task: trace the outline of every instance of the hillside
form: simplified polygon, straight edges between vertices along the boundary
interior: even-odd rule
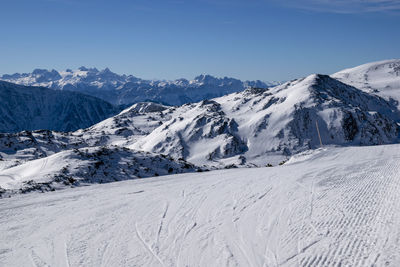
[[[394,60],[389,60],[374,62],[343,70],[332,75],[332,77],[348,84],[370,93],[376,94],[388,100],[392,99],[396,101],[398,106],[400,106],[400,59],[392,59]]]
[[[24,193],[32,191],[40,191],[42,192],[97,183],[107,183],[125,180],[157,176],[177,173],[192,172],[196,170],[194,166],[182,160],[176,161],[169,157],[161,155],[156,155],[148,153],[132,151],[126,148],[108,147],[90,147],[79,149],[65,150],[40,159],[32,160],[14,167],[8,168],[4,170],[0,170],[0,197],[4,197],[16,193]]]
[[[37,130],[42,129],[62,131],[66,132],[88,127],[105,119],[116,114],[119,111],[109,103],[94,97],[88,96],[80,93],[67,91],[57,91],[41,87],[35,87],[23,86],[1,81],[0,82],[0,132],[17,132],[25,130]]]

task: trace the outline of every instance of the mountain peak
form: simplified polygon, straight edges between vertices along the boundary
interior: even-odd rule
[[[34,71],[33,69],[32,75],[36,77],[36,81],[37,81],[40,83],[45,83],[61,79],[62,78],[58,71],[57,72],[54,68],[50,71],[46,69],[35,69]]]
[[[331,77],[358,88],[368,93],[376,94],[388,100],[396,100],[400,108],[400,59],[392,59],[390,60],[386,60],[364,64],[356,67],[343,70],[331,75]]]
[[[217,80],[217,78],[208,74],[202,74],[197,76],[193,79],[198,82],[202,82],[206,83]]]
[[[106,68],[100,71],[99,74],[103,75],[106,74],[104,75],[113,74],[114,76],[115,72],[114,74],[107,66]]]
[[[32,74],[37,75],[38,75],[48,72],[48,70],[46,69],[42,69],[36,68],[38,69],[34,69],[32,72]]]

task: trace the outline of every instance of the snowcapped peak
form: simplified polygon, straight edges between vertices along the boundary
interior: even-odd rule
[[[330,76],[344,83],[354,86],[366,92],[376,94],[388,100],[393,99],[397,101],[400,107],[400,59],[393,59],[387,60],[364,64],[356,67],[343,70]]]
[[[304,79],[304,81],[311,82],[315,82],[321,78],[322,78],[323,75],[319,74],[312,74],[308,76]]]
[[[48,70],[44,69],[34,69],[32,73],[32,74],[36,75],[41,74],[48,72]]]
[[[249,87],[253,87],[253,85],[258,85],[258,87],[264,87],[264,88],[268,87],[266,84],[259,81],[249,81],[243,82],[240,80],[233,78],[228,77],[218,78],[211,75],[206,74],[202,74],[194,78],[194,80],[190,82],[193,84],[208,85],[224,87],[239,87],[243,88],[242,90]]]
[[[106,68],[98,72],[98,74],[101,78],[105,79],[114,80],[119,80],[123,79],[124,76],[121,76],[113,72],[108,68]]]
[[[338,72],[332,75],[334,76],[338,75],[341,73],[358,73],[371,72],[375,72],[381,70],[387,71],[387,73],[391,73],[396,75],[399,76],[400,74],[400,59],[389,59],[391,60],[386,60],[368,63],[351,68],[346,69]]]
[[[202,74],[200,75],[195,77],[194,80],[195,81],[201,83],[206,83],[206,84],[215,82],[217,79],[218,81],[218,79],[210,75],[206,74]]]
[[[268,91],[274,94],[292,100],[292,102],[297,104],[304,103],[308,103],[306,106],[314,105],[324,103],[331,103],[332,101],[336,101],[346,103],[350,103],[354,106],[362,105],[365,100],[370,98],[364,92],[350,85],[345,84],[327,75],[319,74],[313,74],[303,78],[297,79],[272,88]]]
[[[35,76],[36,80],[41,83],[55,81],[53,80],[58,80],[62,78],[61,76],[56,70],[52,69],[51,71],[44,69],[35,69],[32,73],[33,76]]]
[[[319,83],[327,81],[329,79],[333,79],[326,75],[320,74],[315,73],[317,74],[312,74],[303,78],[299,78],[301,79],[294,80],[294,82],[301,83],[301,84],[306,86],[307,85],[312,85],[319,84]]]
[[[102,74],[107,74],[112,73],[113,74],[115,73],[111,72],[111,70],[107,67],[99,72]]]
[[[78,68],[78,70],[83,71],[88,71],[89,69],[84,66],[82,66]]]

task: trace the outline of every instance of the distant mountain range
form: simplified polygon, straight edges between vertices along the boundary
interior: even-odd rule
[[[279,84],[279,82],[266,83],[261,81],[243,81],[229,77],[218,78],[208,75],[201,75],[196,77],[192,80],[180,79],[173,81],[145,80],[129,75],[119,75],[110,71],[110,69],[99,70],[95,68],[80,67],[78,70],[68,70],[59,72],[55,70],[36,69],[31,73],[18,73],[0,76],[0,80],[28,86],[41,86],[53,89],[75,91],[98,97],[115,105],[138,103],[136,102],[151,101],[171,105],[180,105],[191,102],[197,102],[203,100],[222,96],[230,93],[242,91],[248,87],[267,88]]]

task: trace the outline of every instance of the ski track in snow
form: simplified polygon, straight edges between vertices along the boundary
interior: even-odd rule
[[[33,193],[0,200],[0,266],[271,266],[400,266],[400,144],[387,146],[335,148],[316,151],[311,158],[292,164],[270,168],[239,169],[176,175],[77,188],[42,194]]]

